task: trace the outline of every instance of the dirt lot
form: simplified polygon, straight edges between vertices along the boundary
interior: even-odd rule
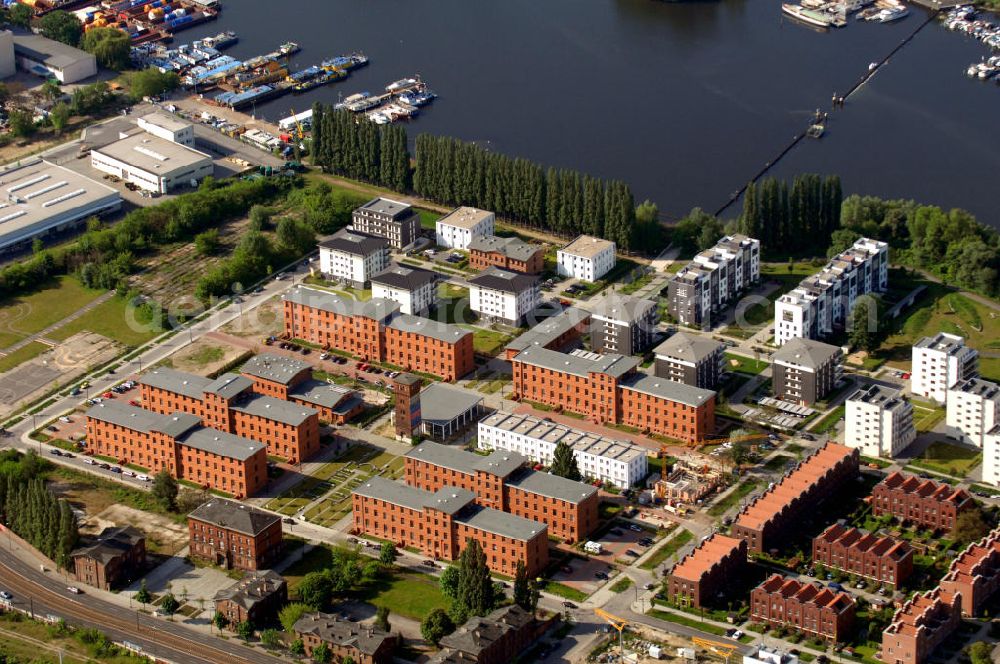
[[[175,370],[202,375],[211,375],[246,352],[243,348],[218,342],[210,338],[203,337],[170,357],[171,365]]]
[[[163,555],[173,555],[188,545],[189,534],[186,527],[167,518],[119,504],[112,504],[92,516],[90,511],[80,525],[81,534],[93,535],[99,533],[104,527],[130,525],[136,527],[146,535],[148,548],[152,552]]]
[[[262,338],[266,336],[280,334],[283,330],[283,315],[282,302],[279,298],[275,297],[222,327],[219,332],[242,338]]]

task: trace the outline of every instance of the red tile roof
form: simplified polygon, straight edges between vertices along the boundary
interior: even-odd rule
[[[705,540],[695,549],[672,568],[671,575],[689,581],[701,581],[704,575],[710,571],[721,559],[734,554],[741,548],[742,540],[717,534],[713,534],[709,539]]]

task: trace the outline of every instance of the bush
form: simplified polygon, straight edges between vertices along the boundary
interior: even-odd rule
[[[80,44],[81,49],[94,55],[99,65],[106,68],[120,71],[130,67],[130,38],[126,32],[117,28],[109,27],[98,27],[85,32]]]
[[[163,72],[151,67],[132,74],[129,81],[131,96],[136,101],[141,100],[145,97],[154,97],[175,89],[180,85],[180,77],[174,72]]]

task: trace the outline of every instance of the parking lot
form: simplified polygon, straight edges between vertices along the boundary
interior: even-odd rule
[[[565,585],[588,595],[592,594],[605,583],[607,579],[598,577],[598,573],[607,575],[613,570],[608,561],[595,557],[589,558],[575,558],[564,566],[552,576],[551,580]]]
[[[631,527],[622,525],[611,529],[601,538],[597,540],[601,545],[603,553],[594,557],[607,562],[617,561],[629,565],[645,552],[652,543],[655,533],[638,526],[634,526],[635,530]],[[627,552],[631,552],[639,555],[631,555]]]

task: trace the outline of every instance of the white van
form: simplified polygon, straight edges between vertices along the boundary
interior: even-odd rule
[[[600,542],[589,541],[584,544],[584,551],[596,555],[600,555],[602,552],[602,548]]]

